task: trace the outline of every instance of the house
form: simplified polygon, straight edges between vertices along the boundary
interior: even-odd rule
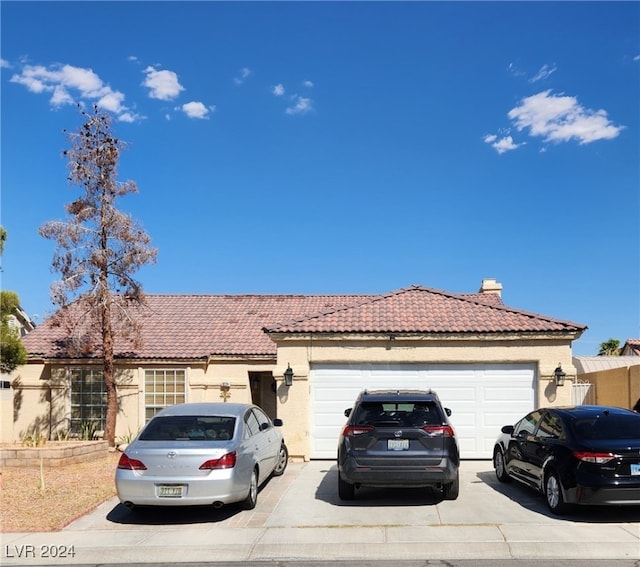
[[[620,354],[623,356],[640,356],[640,339],[627,339],[621,350]]]
[[[183,402],[253,401],[284,421],[284,434],[293,459],[334,459],[338,433],[345,420],[344,412],[362,388],[433,388],[452,413],[463,458],[489,458],[498,430],[537,406],[571,403],[570,385],[576,376],[570,347],[587,326],[509,307],[501,299],[502,285],[495,280],[486,279],[477,293],[457,294],[416,285],[381,295],[149,295],[142,316],[141,347],[133,349],[130,344],[116,343],[119,401],[118,436],[134,433],[163,406]],[[88,421],[101,425],[105,411],[99,352],[72,359],[60,348],[61,330],[46,321],[23,339],[29,353],[29,363],[16,371],[14,378],[14,439],[19,439],[37,426],[53,440],[60,431],[76,431]]]

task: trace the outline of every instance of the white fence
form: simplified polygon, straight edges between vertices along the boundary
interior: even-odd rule
[[[578,381],[572,385],[572,402],[574,405],[595,404],[595,386],[588,382],[584,382]]]

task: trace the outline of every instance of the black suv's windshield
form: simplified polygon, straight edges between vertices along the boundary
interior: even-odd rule
[[[397,426],[406,427],[422,427],[428,425],[438,425],[443,423],[444,418],[437,404],[423,401],[417,402],[406,401],[398,402],[384,402],[364,401],[357,406],[352,422],[355,425],[364,425],[380,427],[388,426],[393,427]]]

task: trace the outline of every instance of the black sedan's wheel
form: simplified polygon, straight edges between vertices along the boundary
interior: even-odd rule
[[[355,486],[343,480],[339,472],[338,474],[338,495],[341,500],[353,500],[355,496]]]
[[[288,463],[288,450],[285,444],[282,442],[279,453],[277,458],[276,465],[273,471],[273,476],[280,476],[284,473]]]
[[[459,473],[457,473],[454,481],[443,485],[443,496],[444,500],[454,500],[458,498],[459,492]]]
[[[507,474],[505,465],[504,456],[501,449],[496,448],[494,453],[494,457],[493,462],[497,479],[501,482],[506,483],[511,481],[511,477]]]
[[[561,484],[558,475],[555,470],[552,469],[546,474],[545,479],[544,492],[547,504],[551,512],[558,514],[565,512],[567,508],[567,505],[564,501]]]
[[[249,491],[247,496],[241,504],[243,509],[248,510],[254,509],[257,503],[258,493],[258,474],[256,469],[254,469],[251,476],[250,483]]]

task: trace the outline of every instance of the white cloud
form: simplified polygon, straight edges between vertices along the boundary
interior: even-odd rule
[[[283,85],[279,83],[273,87],[272,92],[275,96],[283,96],[285,93],[285,89]]]
[[[117,116],[118,121],[122,122],[131,123],[137,122],[145,118],[143,116],[129,111],[125,111]]]
[[[25,65],[20,72],[13,75],[9,81],[26,87],[30,92],[37,94],[50,93],[50,104],[56,108],[65,105],[80,103],[89,100],[100,107],[119,115],[129,111],[124,104],[125,95],[106,85],[92,69],[81,68],[70,65],[54,65],[47,67],[40,65]]]
[[[314,87],[314,83],[313,82],[309,80],[306,80],[302,83],[304,87],[308,88],[312,88]]]
[[[517,149],[517,148],[524,144],[516,144],[513,139],[512,136],[508,135],[501,138],[495,135],[488,135],[484,137],[484,141],[489,144],[500,154]]]
[[[513,76],[518,77],[525,75],[525,73],[524,72],[519,70],[514,63],[509,63],[508,68],[509,74],[510,72]]]
[[[210,112],[214,112],[216,107],[213,105],[208,107],[201,102],[197,102],[193,101],[188,103],[183,104],[179,109],[186,114],[189,118],[202,119],[208,119]]]
[[[233,79],[235,84],[238,85],[242,85],[246,80],[252,73],[250,69],[246,67],[243,67],[240,71],[238,76]]]
[[[98,101],[98,105],[107,110],[112,112],[116,114],[123,112],[123,107],[124,95],[120,93],[109,92]]]
[[[144,71],[146,77],[142,84],[150,90],[149,96],[154,99],[165,100],[173,100],[185,89],[179,82],[177,74],[175,72],[167,70],[156,70],[153,66],[148,66]]]
[[[529,83],[534,83],[547,78],[557,70],[555,64],[551,66],[545,63],[535,75],[529,79]]]
[[[286,108],[285,112],[290,115],[301,114],[305,114],[313,110],[312,103],[312,99],[295,95],[293,98],[294,102],[293,106]]]
[[[11,68],[11,64],[6,60],[2,58],[0,58],[0,68]]]
[[[528,130],[530,136],[541,137],[548,142],[567,142],[576,139],[581,145],[604,139],[613,139],[619,135],[623,127],[612,124],[605,110],[591,110],[580,105],[575,97],[552,94],[551,89],[532,96],[524,98],[518,106],[509,111],[508,116],[513,122],[515,127],[518,131]]]

